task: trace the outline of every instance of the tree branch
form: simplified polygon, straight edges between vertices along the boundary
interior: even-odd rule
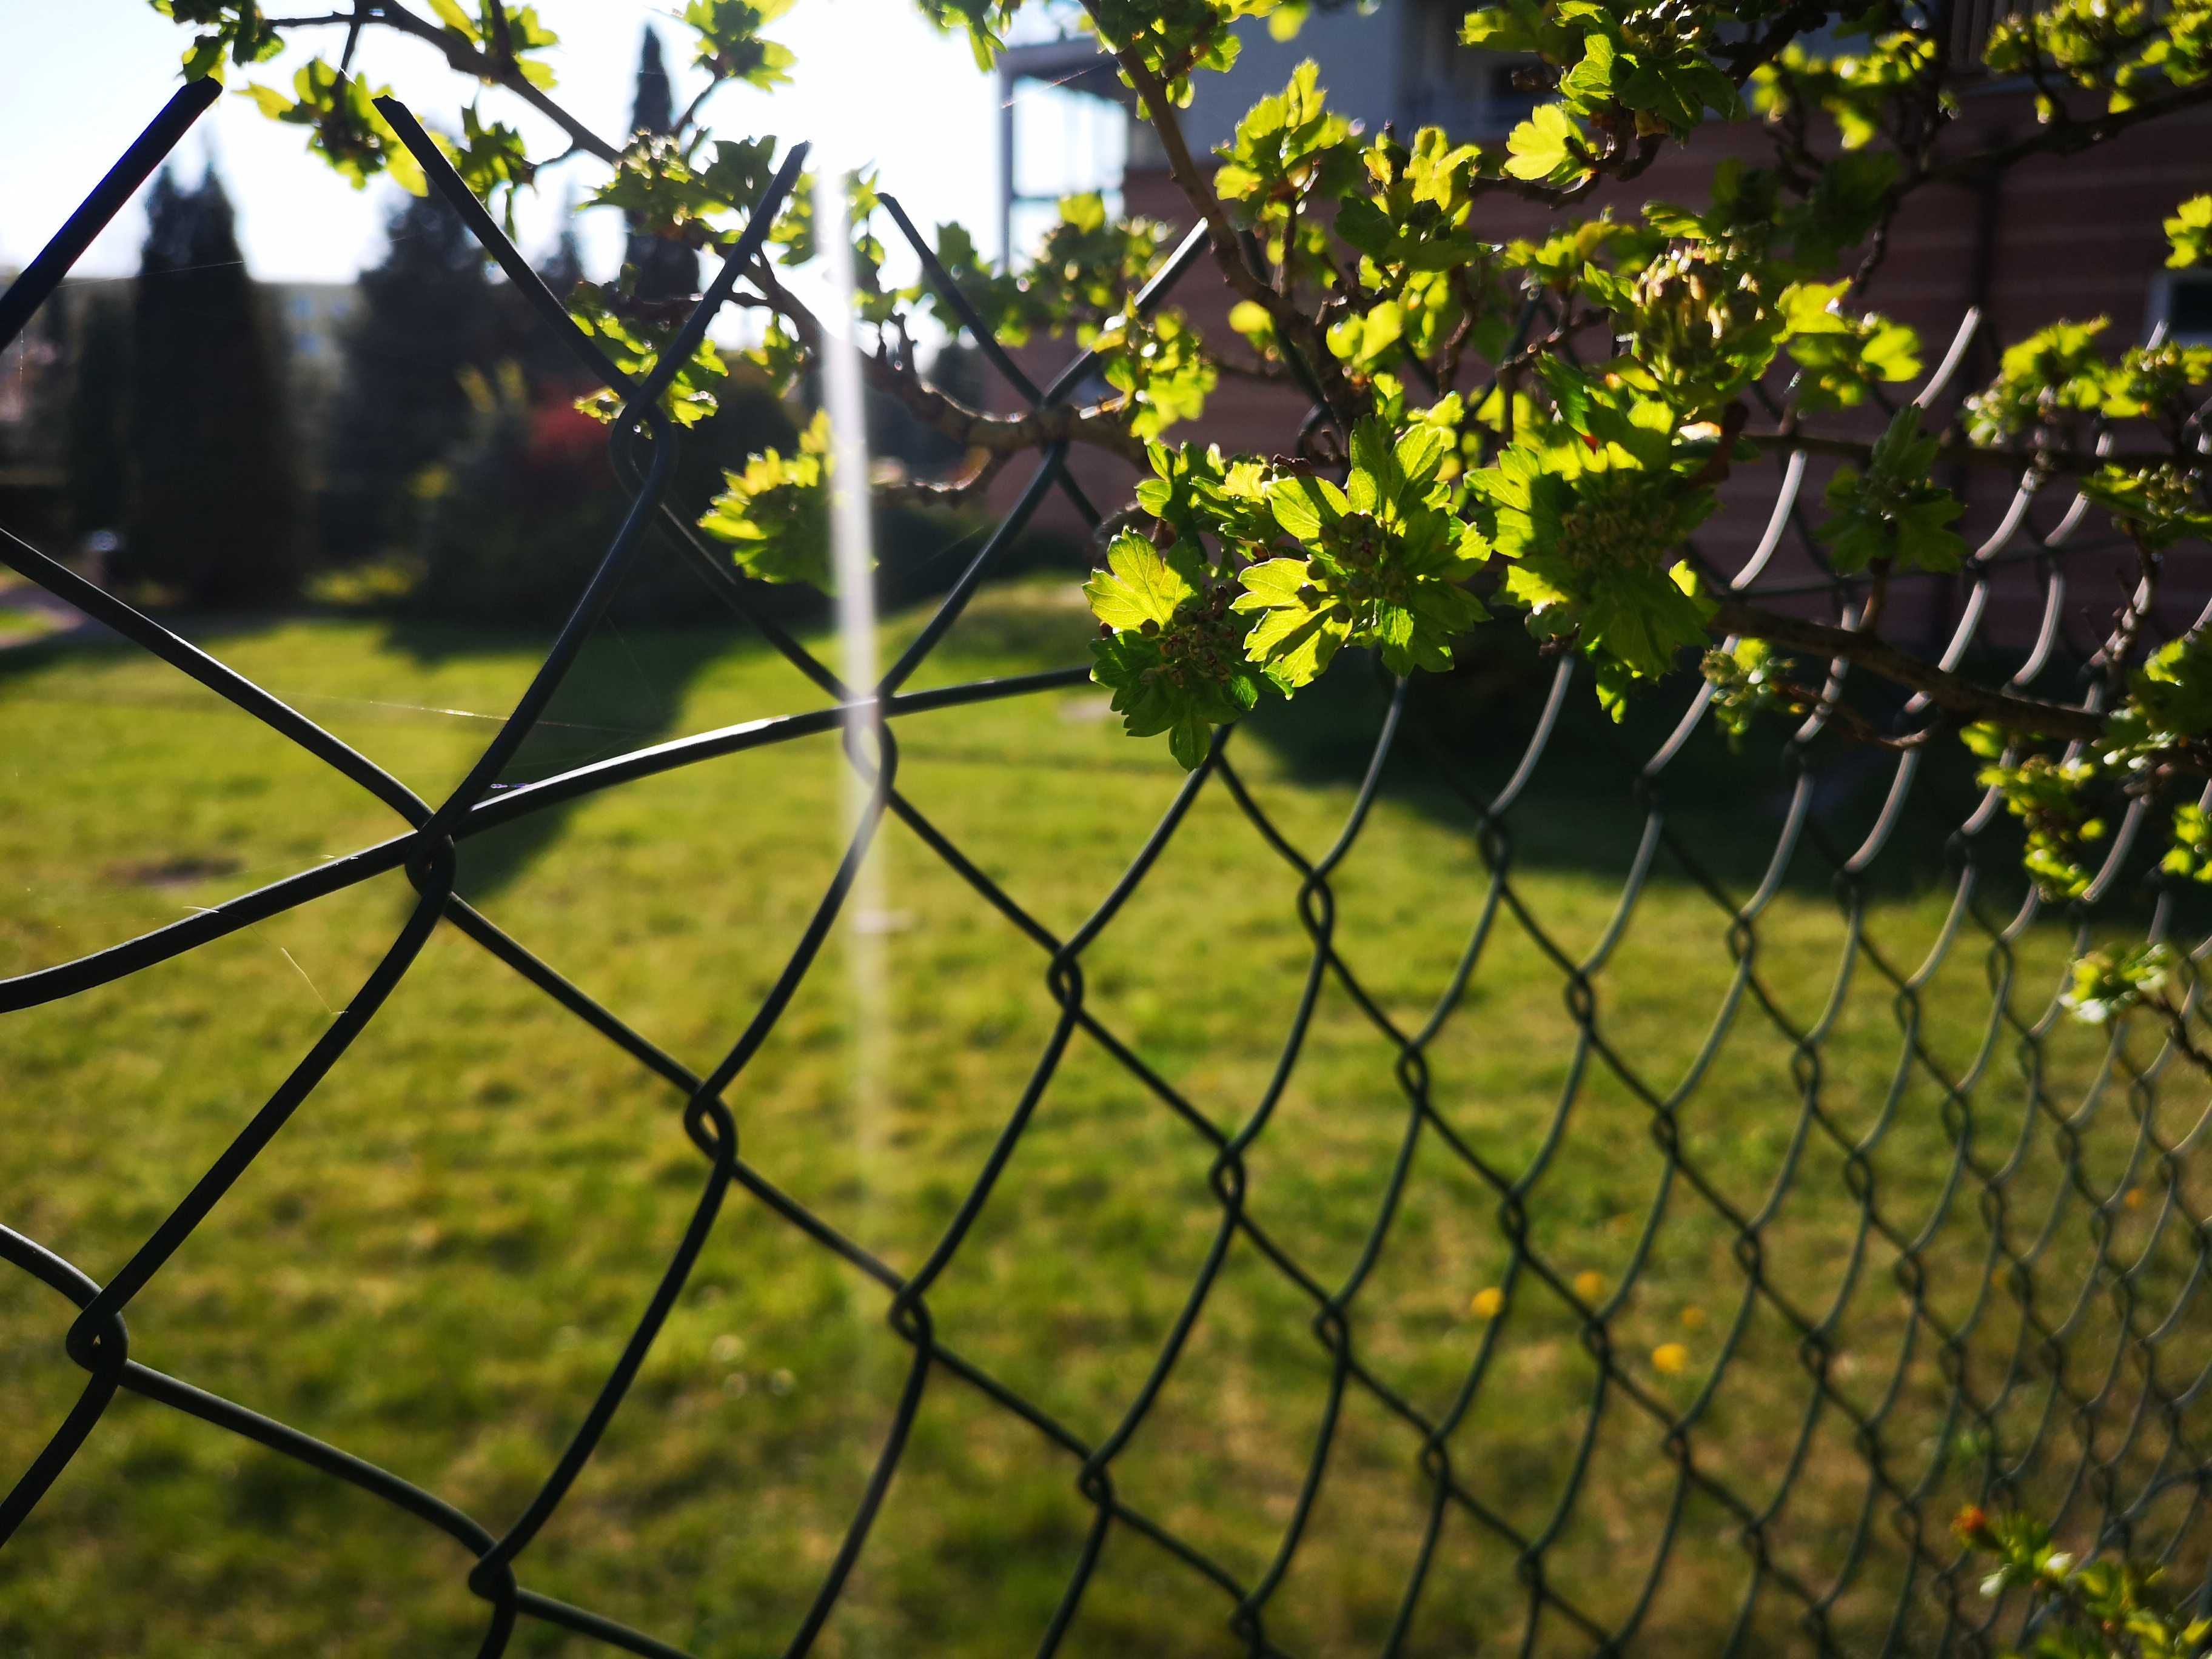
[[[1991,172],[2001,171],[2038,154],[2071,155],[2106,142],[2133,127],[2212,101],[2212,79],[2118,111],[2112,111],[2086,121],[2063,120],[2039,129],[2009,143],[1966,154],[1932,166],[1913,180],[1913,185],[1932,182],[1967,183]]]
[[[940,480],[902,479],[874,486],[878,499],[908,506],[946,507],[963,505],[985,489],[1012,457],[1012,451],[993,453],[974,453],[968,459],[971,463],[959,477]]]
[[[1287,297],[1247,263],[1237,229],[1191,152],[1164,82],[1135,52],[1110,45],[1101,26],[1100,34],[1139,97],[1168,161],[1171,177],[1205,222],[1214,258],[1233,290],[1267,309],[1281,338],[1297,343],[1317,379],[1322,398],[1348,429],[1360,406],[1320,333]],[[1094,24],[1100,24],[1092,0],[1083,0]]]
[[[506,88],[560,126],[577,147],[611,164],[619,160],[620,149],[605,141],[537,87],[528,82],[511,59],[504,64],[437,25],[409,12],[392,0],[375,0],[374,20],[436,47],[453,68],[485,82]]]
[[[1987,720],[2021,734],[2094,742],[2104,732],[2104,716],[2087,710],[1990,689],[1863,634],[1777,612],[1736,599],[1723,599],[1713,616],[1713,626],[1726,632],[1759,638],[1773,645],[1847,660],[1923,696],[1934,705],[1972,721]]]
[[[2101,455],[2072,449],[2017,449],[1982,447],[1971,443],[1956,426],[1947,428],[1939,436],[1938,458],[2005,470],[2016,474],[2035,470],[2052,474],[2086,475],[2108,465],[2124,469],[2169,464],[2174,458],[2170,451],[2118,451]],[[1747,432],[1740,435],[1765,453],[1784,454],[1794,450],[1847,460],[1863,467],[1871,463],[1872,442],[1796,432]]]
[[[898,400],[923,424],[968,448],[999,456],[1064,441],[1103,449],[1141,467],[1146,464],[1146,446],[1119,419],[1116,405],[1051,404],[1016,416],[994,416],[969,408],[925,382],[910,365],[896,360],[887,352],[859,352],[864,375],[873,387]],[[763,260],[746,272],[768,306],[791,324],[808,349],[818,356],[825,333],[821,322],[775,276]]]

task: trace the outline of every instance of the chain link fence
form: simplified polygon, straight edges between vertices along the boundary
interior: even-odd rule
[[[2178,896],[2145,874],[2138,804],[2094,886],[2054,919],[2023,888],[1996,802],[1971,789],[1948,824],[1928,749],[1824,748],[1816,716],[1780,743],[1778,830],[1748,887],[1686,825],[1669,772],[1702,730],[1706,693],[1648,753],[1578,727],[1567,712],[1577,671],[1562,660],[1526,732],[1468,729],[1433,684],[1388,685],[1358,786],[1333,838],[1316,851],[1282,825],[1224,734],[1085,921],[1057,933],[902,793],[899,735],[910,717],[1083,684],[1084,669],[906,690],[1050,492],[1089,520],[1062,444],[1046,447],[1012,508],[917,635],[874,686],[848,685],[772,617],[664,504],[678,435],[656,408],[667,380],[758,256],[769,221],[796,184],[803,148],[781,170],[692,316],[652,374],[635,380],[612,368],[568,319],[408,114],[386,113],[519,292],[626,404],[612,441],[632,505],[615,540],[512,714],[447,798],[426,800],[331,733],[161,625],[12,536],[1,560],[195,680],[387,805],[400,826],[387,838],[170,925],[0,983],[0,1012],[74,997],[380,875],[404,871],[416,899],[359,991],[186,1195],[104,1283],[33,1238],[0,1225],[0,1257],[77,1310],[66,1336],[85,1379],[75,1407],[0,1501],[0,1543],[133,1394],[271,1450],[395,1507],[472,1558],[466,1584],[485,1605],[482,1653],[539,1624],[643,1656],[683,1650],[642,1630],[531,1589],[527,1553],[599,1447],[720,1216],[753,1205],[879,1287],[890,1327],[912,1351],[863,1493],[803,1618],[751,1652],[814,1649],[867,1549],[927,1388],[970,1389],[1059,1462],[1091,1517],[1049,1625],[1034,1638],[1050,1654],[1076,1630],[1109,1540],[1139,1540],[1188,1591],[1155,1610],[1225,1634],[1226,1651],[1313,1651],[1280,1595],[1342,1465],[1343,1424],[1356,1412],[1386,1426],[1414,1540],[1382,1652],[1461,1651],[1421,1634],[1464,1567],[1449,1536],[1510,1577],[1521,1614],[1482,1641],[1522,1653],[1993,1651],[2017,1632],[2020,1610],[1986,1600],[1948,1528],[1964,1500],[2030,1504],[2086,1545],[2166,1560],[2195,1590],[2206,1569],[2203,1084],[2148,1026],[2083,1033],[2058,1002],[2065,944],[2181,926]],[[696,1206],[617,1360],[523,1511],[503,1526],[321,1440],[155,1369],[135,1353],[124,1316],[374,1020],[440,924],[456,930],[673,1090],[703,1171]],[[1009,925],[1034,953],[1057,1012],[1025,1085],[924,1260],[899,1269],[780,1188],[738,1151],[745,1073],[804,981],[890,819]],[[717,1065],[699,1075],[457,896],[456,849],[471,836],[648,776],[850,727],[847,756],[866,791],[865,811],[784,969]],[[1073,1043],[1109,1054],[1146,1104],[1185,1130],[1218,1216],[1166,1339],[1133,1375],[1118,1422],[1084,1436],[941,1334],[931,1297],[961,1270],[963,1251]],[[1086,992],[1085,965],[1198,804],[1223,795],[1279,861],[1308,945],[1270,1081],[1225,1129],[1127,1038]],[[1180,1375],[1234,1249],[1279,1277],[1305,1310],[1326,1377],[1316,1428],[1305,1443],[1273,1448],[1291,1493],[1255,1571],[1148,1510],[1117,1482],[1118,1467]],[[501,777],[649,537],[711,579],[820,705],[501,787]],[[1388,1058],[1398,1146],[1348,1273],[1304,1261],[1255,1206],[1255,1154],[1297,1071],[1325,996],[1346,999]],[[1476,920],[1425,1016],[1413,1023],[1375,993],[1340,923],[1338,883],[1395,756],[1458,796],[1479,861],[1470,879]],[[1480,1337],[1441,1407],[1405,1383],[1370,1334],[1363,1292],[1437,1159],[1478,1194],[1503,1268],[1475,1299]],[[1488,1133],[1485,1102],[1449,1097],[1431,1056],[1450,1031],[1495,1046],[1535,1040],[1483,1025],[1470,991],[1510,932],[1563,997],[1565,1082],[1536,1134],[1509,1156]],[[1569,944],[1528,895],[1538,769],[1565,746],[1611,773],[1620,811],[1642,821],[1612,915],[1594,945]],[[1662,867],[1711,901],[1729,962],[1701,1033],[1692,1029],[1679,1070],[1608,1012],[1607,969]],[[2088,544],[2078,502],[2052,528],[2033,529],[2025,489],[1974,557],[1946,659],[1974,647],[2001,584],[2032,571],[2042,607],[2021,684],[2064,662],[2067,570]],[[210,82],[182,91],[0,303],[0,343],[16,331],[215,95]],[[1721,1174],[1698,1114],[1730,1046],[1756,1038],[1785,1057],[1768,1109],[1777,1155],[1761,1188]],[[1547,1176],[1576,1153],[1652,1158],[1648,1205],[1620,1218],[1616,1271],[1577,1269],[1573,1224],[1547,1210]],[[1801,501],[1802,454],[1785,458],[1770,524],[1736,591],[1808,595],[1847,619],[1863,589],[1824,573],[1811,581],[1761,580],[1789,562],[1826,573]],[[1668,1382],[1686,1358],[1638,1303],[1655,1262],[1710,1247],[1712,1356],[1686,1391]],[[1841,956],[1782,984],[1764,927],[1794,868],[1816,866],[1832,884]],[[1940,858],[1952,900],[1931,948],[1917,962],[1880,937],[1885,857]],[[1880,768],[1884,803],[1856,840],[1838,841],[1821,806],[1838,769]],[[1963,1054],[1935,1042],[1929,1007],[1940,975],[1978,975]],[[1087,355],[1041,387],[981,329],[982,348],[1017,396],[1041,407],[1066,396],[1091,367]],[[1513,1365],[1516,1331],[1571,1333],[1575,1381]],[[1549,1487],[1531,1502],[1526,1451],[1487,1425],[1548,1422]],[[1890,1023],[1877,1060],[1837,1033],[1856,999],[1886,1005]],[[1584,1524],[1594,1490],[1635,1467],[1626,1531]],[[1978,348],[1970,318],[1920,400],[1933,407]],[[1152,278],[1141,303],[1156,303],[1202,251],[1196,232]],[[956,308],[965,304],[894,203],[926,273]],[[1893,739],[1931,723],[1933,712],[1909,702],[1881,715]],[[1735,763],[1745,801],[1777,777],[1750,757]],[[1577,1146],[1636,1122],[1650,1147]],[[2067,1042],[2095,1045],[2086,1067],[2059,1063]],[[1748,1383],[1769,1403],[1748,1419],[1734,1396]]]

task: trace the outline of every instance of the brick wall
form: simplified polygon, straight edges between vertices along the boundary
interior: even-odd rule
[[[2153,286],[2167,250],[2160,222],[2179,200],[2212,183],[2212,110],[2169,118],[2080,156],[2028,160],[1984,186],[1931,185],[1910,200],[1894,228],[1887,257],[1865,294],[1866,302],[1920,331],[1927,369],[1940,361],[1969,307],[1981,306],[1988,323],[1955,382],[1961,392],[1984,382],[1994,371],[1996,346],[2058,319],[2109,315],[2116,347],[2145,337]],[[1224,376],[1201,421],[1172,429],[1172,436],[1265,455],[1290,449],[1307,405],[1289,389]],[[1726,155],[1764,161],[1771,152],[1757,126],[1715,125],[1663,155],[1641,178],[1595,196],[1586,208],[1662,200],[1701,204],[1711,167]],[[2113,546],[2100,515],[2090,515],[2073,542],[2066,623],[2086,647],[2131,578],[2132,552]],[[1779,466],[1748,467],[1723,488],[1723,510],[1699,533],[1699,550],[1723,572],[1740,568],[1769,527]],[[1944,153],[1961,153],[2034,131],[2034,111],[2027,95],[1999,88],[1972,96],[1945,139]],[[1930,644],[1946,635],[1963,595],[1962,583],[1923,581],[1900,586],[1893,599],[1893,637]],[[1990,639],[2026,648],[2042,623],[2042,580],[2026,562],[1995,584]],[[1209,337],[1228,338],[1229,289],[1210,262],[1202,258],[1176,290],[1176,300]],[[1184,229],[1194,216],[1164,172],[1132,172],[1124,184],[1127,209]],[[1968,494],[1970,541],[1990,532],[2004,519],[2013,495],[2004,478],[1978,468],[1971,480],[1945,479]],[[1550,215],[1535,204],[1501,196],[1481,205],[1479,232],[1492,240],[1540,234]],[[1073,465],[1095,501],[1120,505],[1136,475],[1115,459],[1080,452]],[[2174,571],[2161,606],[2167,620],[2185,626],[2212,591],[2204,580]],[[1815,569],[1791,531],[1765,578],[1784,582]],[[2027,526],[2045,532],[2061,520],[2069,498],[2055,488],[2027,509]],[[1828,465],[1808,466],[1799,519],[1817,526]],[[1040,521],[1067,534],[1080,532],[1073,514],[1054,498]],[[1821,430],[1868,430],[1878,416],[1823,416]],[[1065,345],[1031,349],[1036,363],[1056,368]]]

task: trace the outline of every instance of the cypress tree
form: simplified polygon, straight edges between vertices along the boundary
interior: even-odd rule
[[[168,168],[157,178],[148,204],[149,230],[132,302],[129,431],[131,467],[125,570],[202,605],[255,605],[280,600],[296,587],[294,465],[285,424],[280,350],[240,252],[230,203],[211,167],[197,189],[183,188]]]
[[[637,268],[636,295],[641,300],[659,301],[695,295],[700,289],[700,261],[695,250],[646,234],[632,219],[625,251],[625,263]],[[649,25],[644,29],[631,123],[632,133],[660,136],[672,133],[674,127],[673,91],[657,33]]]
[[[359,278],[360,307],[345,340],[343,387],[331,421],[325,544],[339,557],[359,557],[382,551],[408,534],[411,513],[409,483],[422,469],[439,459],[467,429],[472,410],[462,381],[465,369],[488,374],[508,343],[481,249],[457,214],[436,198],[408,197],[386,221],[387,250],[382,261]]]
[[[77,537],[117,529],[124,523],[130,478],[127,418],[131,317],[128,296],[105,286],[88,286],[77,292],[69,332],[73,343],[64,439],[70,528]]]

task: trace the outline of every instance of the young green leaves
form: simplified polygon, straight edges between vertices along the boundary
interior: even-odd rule
[[[1261,223],[1285,211],[1289,204],[1329,179],[1340,184],[1353,168],[1349,149],[1353,128],[1349,121],[1328,111],[1318,81],[1319,65],[1310,59],[1298,64],[1284,92],[1261,98],[1238,124],[1231,142],[1219,152],[1226,159],[1215,173],[1215,191],[1225,201],[1243,204],[1248,222]]]
[[[1243,571],[1236,610],[1255,616],[1246,653],[1286,691],[1303,686],[1325,670],[1338,650],[1346,644],[1372,646],[1394,674],[1451,667],[1454,640],[1488,614],[1463,584],[1489,556],[1480,532],[1444,509],[1450,492],[1437,482],[1449,439],[1438,426],[1418,423],[1394,439],[1386,425],[1370,416],[1353,428],[1350,471],[1344,487],[1296,471],[1272,481],[1267,490],[1267,508],[1279,529],[1299,544],[1300,553],[1260,561]]]
[[[1508,158],[1503,169],[1509,177],[1561,189],[1579,183],[1590,173],[1590,149],[1584,134],[1565,109],[1556,103],[1541,105],[1507,135]]]
[[[1109,569],[1095,574],[1083,590],[1101,624],[1101,637],[1092,642],[1093,679],[1112,692],[1112,707],[1132,737],[1168,734],[1170,753],[1186,769],[1195,769],[1205,758],[1215,727],[1233,722],[1257,704],[1261,678],[1243,661],[1242,624],[1229,611],[1230,587],[1213,582],[1188,544],[1179,544],[1164,555],[1141,535],[1124,532],[1108,549]]]
[[[1838,468],[1825,495],[1830,515],[1818,532],[1827,541],[1833,566],[1841,574],[1856,574],[1881,561],[1893,568],[1942,573],[1957,569],[1966,552],[1964,541],[1951,526],[1964,511],[1963,502],[1929,477],[1939,446],[1937,438],[1920,433],[1918,408],[1909,404],[1899,410],[1871,451],[1865,472],[1847,465]]]
[[[412,195],[425,195],[428,185],[421,167],[374,106],[374,99],[386,95],[390,88],[374,88],[318,58],[310,60],[294,76],[294,100],[269,87],[250,86],[243,90],[270,118],[313,130],[307,143],[356,189],[365,188],[371,178],[386,173]]]
[[[1189,767],[1203,757],[1212,729],[1251,709],[1265,684],[1289,695],[1318,678],[1346,646],[1373,648],[1393,673],[1451,667],[1457,640],[1487,614],[1465,584],[1488,556],[1480,530],[1455,514],[1446,463],[1455,452],[1455,428],[1445,421],[1416,418],[1395,434],[1385,421],[1370,416],[1354,427],[1346,480],[1341,487],[1307,469],[1271,470],[1255,459],[1224,460],[1217,452],[1151,447],[1154,477],[1139,487],[1139,503],[1173,538],[1164,552],[1133,532],[1119,537],[1109,550],[1109,567],[1085,588],[1104,636],[1094,645],[1094,678],[1111,689],[1133,735],[1168,732],[1176,757]],[[1221,574],[1205,562],[1203,537],[1224,549]]]
[[[1601,700],[1618,719],[1629,682],[1663,676],[1682,650],[1704,642],[1709,608],[1688,566],[1673,557],[1690,532],[1714,509],[1714,497],[1679,470],[1674,439],[1678,417],[1665,402],[1553,362],[1545,375],[1561,415],[1559,425],[1523,435],[1500,453],[1495,466],[1471,475],[1469,484],[1488,513],[1495,550],[1507,559],[1505,596],[1530,612],[1530,630],[1542,639],[1573,641],[1596,663]]]
[[[2168,238],[2171,250],[2166,263],[2169,269],[2187,269],[2212,263],[2212,194],[2203,194],[2182,202],[2174,214],[2162,221],[2162,228]]]
[[[726,487],[698,523],[704,532],[731,546],[735,564],[748,575],[771,583],[805,583],[826,592],[833,586],[829,545],[829,475],[832,462],[827,412],[818,412],[799,435],[798,453],[787,457],[774,448],[751,457],[742,471],[725,473]]]
[[[1198,418],[1217,381],[1217,371],[1197,335],[1180,311],[1166,310],[1142,315],[1132,306],[1109,319],[1098,331],[1093,341],[1105,379],[1123,395],[1122,408],[1133,433],[1149,441],[1178,421]]]
[[[1721,6],[1623,5],[1607,0],[1557,0],[1539,6],[1531,0],[1510,0],[1508,4],[1483,7],[1468,15],[1461,34],[1463,43],[1489,51],[1534,53],[1559,68],[1562,105],[1540,107],[1525,125],[1536,131],[1524,140],[1518,130],[1509,141],[1518,155],[1531,158],[1517,177],[1559,180],[1534,170],[1556,145],[1571,154],[1570,112],[1644,135],[1686,136],[1701,122],[1707,108],[1731,118],[1741,108],[1734,83],[1710,56],[1707,28],[1729,21]]]
[[[219,80],[224,61],[240,66],[265,62],[282,52],[284,44],[257,0],[151,0],[155,10],[183,25],[198,26],[203,30],[182,57],[185,78],[196,80],[214,74]]]
[[[760,30],[787,12],[794,0],[688,0],[682,19],[698,35],[695,62],[719,80],[732,80],[764,90],[788,82],[794,55],[788,47],[761,37]]]

